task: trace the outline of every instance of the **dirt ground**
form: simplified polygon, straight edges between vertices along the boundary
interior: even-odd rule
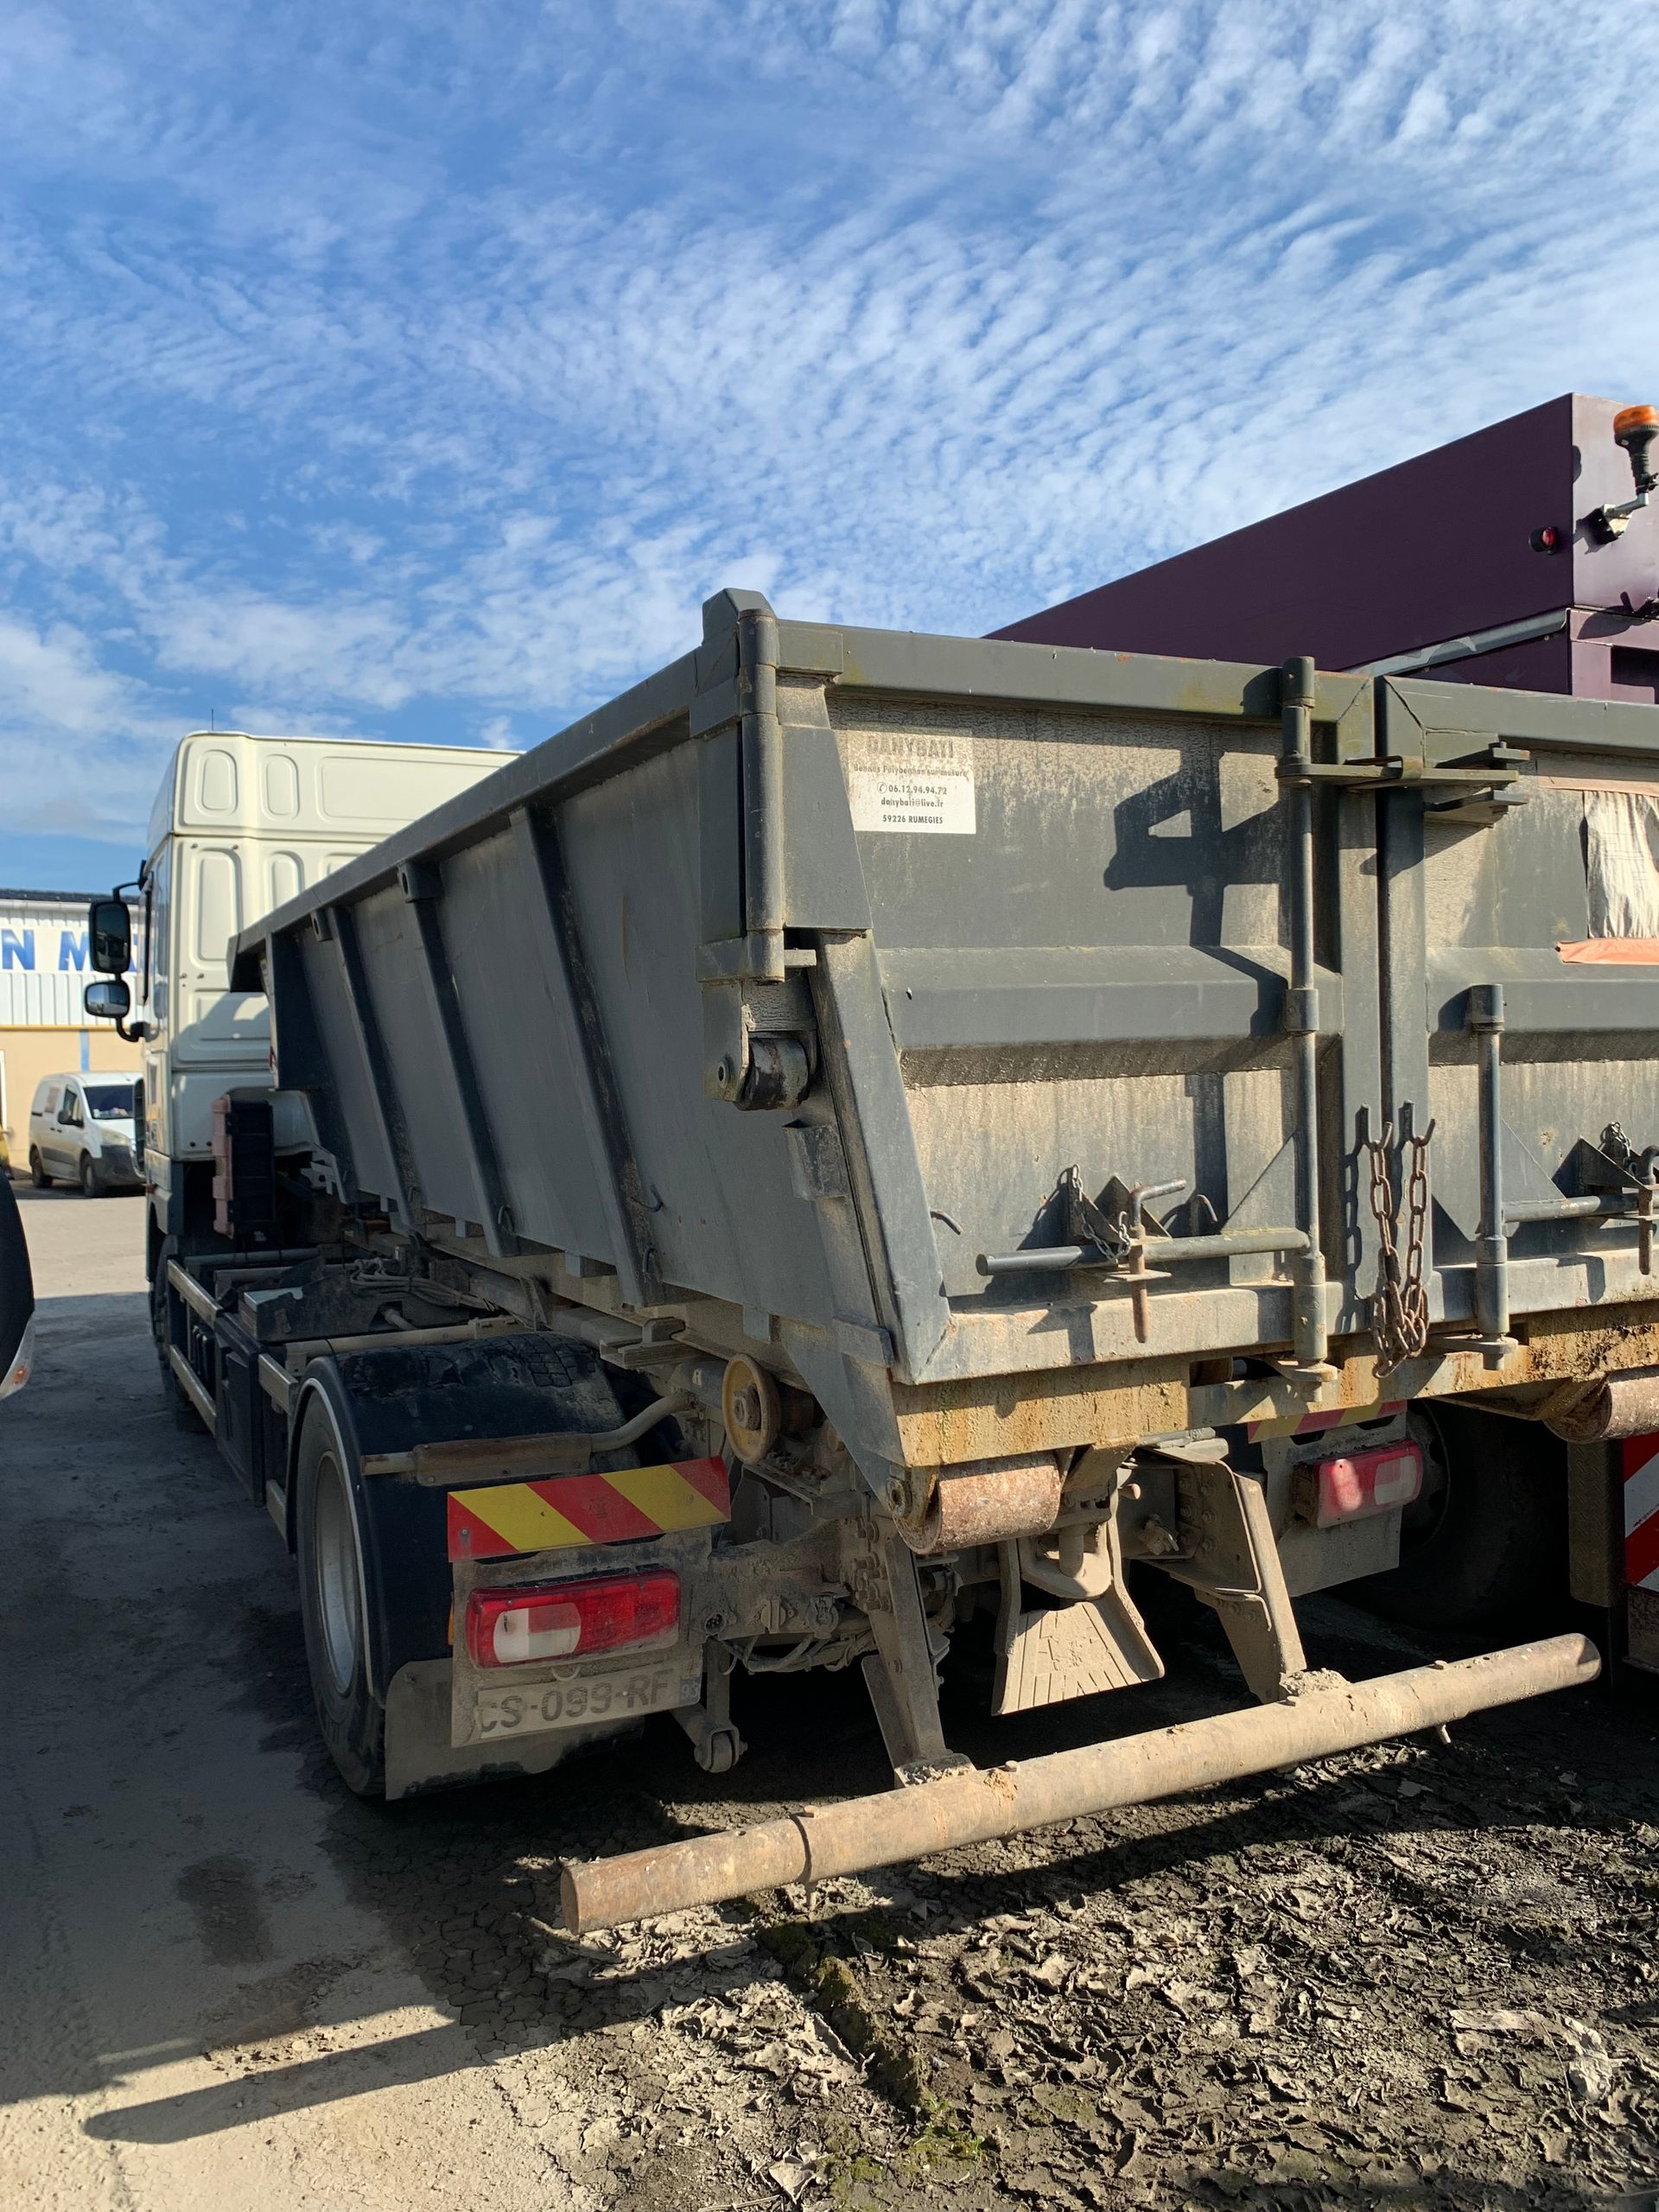
[[[1432,1738],[850,1881],[574,1943],[554,1932],[558,1863],[886,1783],[878,1739],[857,1680],[750,1683],[738,1709],[750,1756],[718,1782],[699,1775],[673,1724],[543,1779],[377,1809],[351,1799],[315,1745],[289,1563],[203,1437],[178,1433],[162,1404],[143,1319],[140,1202],[24,1194],[41,1301],[38,1379],[0,1413],[0,1520],[9,1573],[0,1815],[0,2203],[26,2208],[407,2212],[941,2206],[1386,2208],[1653,2208],[1659,2200],[1659,1764],[1653,1706],[1595,1690],[1493,1715]],[[953,1656],[946,1711],[951,1740],[977,1758],[1007,1758],[1223,1708],[1243,1693],[1205,1615],[1171,1601],[1157,1618],[1171,1679],[1128,1696],[992,1724],[977,1655]],[[1303,1609],[1310,1659],[1363,1675],[1431,1650],[1330,1599]]]

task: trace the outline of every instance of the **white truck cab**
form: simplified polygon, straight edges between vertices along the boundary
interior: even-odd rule
[[[138,996],[129,1033],[143,1039],[143,1175],[150,1199],[147,1260],[153,1281],[163,1247],[183,1249],[212,1218],[213,1103],[230,1090],[268,1082],[268,1013],[264,995],[230,989],[227,954],[239,931],[365,850],[518,756],[510,752],[321,738],[197,731],[182,739],[162,779],[150,820],[139,886],[144,900]],[[121,986],[92,985],[86,1007],[92,1015],[123,1016]]]

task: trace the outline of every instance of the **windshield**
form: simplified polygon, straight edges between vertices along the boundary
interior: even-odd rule
[[[84,1092],[87,1109],[93,1118],[99,1121],[131,1118],[134,1111],[134,1091],[131,1084],[85,1084]]]

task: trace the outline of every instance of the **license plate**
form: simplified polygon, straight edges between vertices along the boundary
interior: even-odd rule
[[[701,1675],[686,1675],[678,1655],[659,1665],[562,1681],[485,1687],[476,1691],[474,1741],[627,1719],[696,1703],[701,1693]]]

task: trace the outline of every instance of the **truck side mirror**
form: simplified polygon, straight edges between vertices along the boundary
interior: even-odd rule
[[[131,996],[130,988],[124,978],[113,977],[91,982],[85,987],[83,996],[84,1010],[89,1017],[123,1022],[131,1011]]]
[[[100,976],[124,976],[131,965],[132,944],[130,911],[124,900],[116,897],[94,900],[88,909],[89,964]]]

